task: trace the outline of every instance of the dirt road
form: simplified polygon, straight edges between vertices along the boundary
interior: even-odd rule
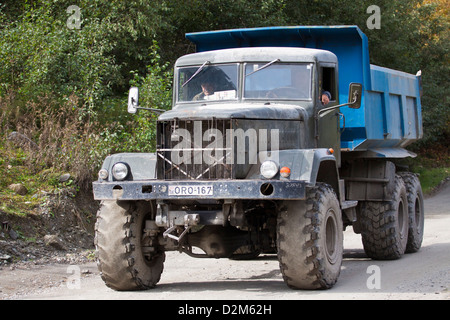
[[[251,261],[233,261],[226,259],[197,259],[175,252],[168,252],[164,271],[160,282],[155,289],[139,292],[116,292],[106,287],[100,278],[95,263],[71,266],[65,265],[52,265],[0,270],[0,298],[7,299],[105,299],[158,300],[171,299],[176,300],[231,300],[354,299],[427,299],[450,300],[450,183],[447,183],[436,195],[425,200],[425,234],[422,248],[418,253],[405,255],[401,259],[393,261],[374,261],[367,258],[364,253],[359,235],[354,234],[350,227],[344,233],[344,259],[340,277],[335,287],[326,291],[295,291],[288,288],[282,280],[276,255],[265,255]]]

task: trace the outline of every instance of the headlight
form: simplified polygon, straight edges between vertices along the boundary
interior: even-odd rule
[[[123,180],[127,177],[129,172],[128,167],[125,163],[119,162],[113,165],[112,171],[113,177],[117,180]]]
[[[261,174],[264,178],[269,179],[273,178],[278,172],[278,165],[273,161],[269,161],[266,161],[261,164],[260,171]]]

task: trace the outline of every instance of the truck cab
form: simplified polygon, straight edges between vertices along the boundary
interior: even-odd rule
[[[197,139],[196,150],[192,144],[192,152],[206,152],[200,149],[214,146],[216,153],[224,157],[220,162],[232,162],[237,168],[229,167],[233,172],[220,171],[222,175],[215,176],[215,170],[208,170],[208,177],[216,179],[230,177],[242,179],[248,177],[253,165],[264,156],[259,152],[303,149],[324,148],[336,150],[333,156],[339,160],[339,118],[336,112],[331,112],[319,118],[317,113],[324,108],[339,104],[336,73],[337,59],[333,53],[322,50],[299,48],[237,48],[192,54],[180,58],[175,65],[175,80],[173,109],[160,115],[160,138],[158,150],[161,159],[172,159],[174,145],[188,146],[176,139],[167,139],[170,122],[178,121],[177,126],[186,125],[187,130],[194,130],[184,121],[217,122],[210,124],[207,130],[219,132],[222,140],[204,136],[202,131],[202,139]],[[201,174],[202,168],[194,165],[194,154],[189,154],[191,168],[185,161],[179,169],[171,170],[171,175],[178,171],[177,178],[206,178]],[[325,107],[320,99],[321,93],[325,90],[333,94],[330,103]],[[246,134],[245,141],[238,141],[226,133],[234,134],[240,129]],[[227,141],[230,147],[241,148],[232,152],[234,158],[218,149],[226,147]],[[244,152],[246,159],[236,158]],[[183,173],[194,170],[190,177]],[[162,174],[168,169],[164,168],[157,173]],[[188,132],[191,137],[195,136],[194,132]],[[324,88],[324,68],[326,80]],[[171,164],[166,160],[165,165]]]

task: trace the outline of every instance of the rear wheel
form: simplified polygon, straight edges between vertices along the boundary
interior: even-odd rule
[[[294,289],[324,289],[331,288],[336,282],[339,276],[343,255],[343,226],[339,202],[332,188],[326,184],[319,184],[315,187],[307,190],[307,199],[303,201],[287,201],[283,202],[278,216],[277,233],[278,257],[283,278],[287,285]]]
[[[366,253],[371,259],[387,260],[400,258],[405,252],[408,239],[408,203],[405,185],[401,177],[396,174],[395,181],[394,193],[391,201],[385,202],[375,202],[367,201],[361,203],[361,208],[359,217],[360,221],[362,241]]]
[[[419,179],[415,174],[408,172],[402,172],[400,174],[405,184],[407,193],[409,222],[408,239],[406,249],[406,253],[412,253],[416,252],[420,249],[422,242],[423,238],[424,224],[424,210],[423,195]]]
[[[154,287],[159,280],[163,270],[163,265],[165,258],[165,253],[157,244],[144,233],[145,223],[152,210],[150,202],[141,201],[137,202],[123,201],[103,201],[97,216],[95,241],[97,260],[97,264],[103,280],[107,286],[115,290],[142,290]]]

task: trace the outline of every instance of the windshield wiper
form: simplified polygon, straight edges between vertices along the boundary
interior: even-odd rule
[[[262,66],[256,70],[246,75],[246,77],[251,75],[257,72],[270,66],[275,63],[280,61],[280,59],[276,59]]]
[[[205,66],[206,65],[210,63],[209,61],[205,61],[190,78],[181,86],[183,87],[191,81],[194,77],[198,75]]]

